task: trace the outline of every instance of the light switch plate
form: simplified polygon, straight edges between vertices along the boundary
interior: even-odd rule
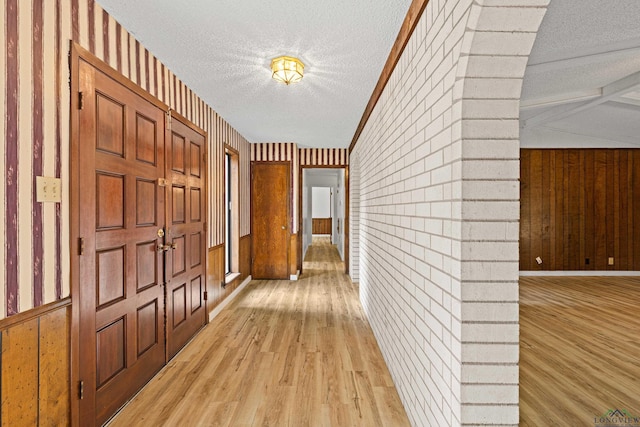
[[[61,202],[61,181],[59,178],[51,177],[47,177],[38,176],[36,179],[36,200],[39,202]]]

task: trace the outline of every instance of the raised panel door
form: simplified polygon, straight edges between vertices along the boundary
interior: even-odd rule
[[[165,176],[165,112],[85,61],[79,59],[79,89],[82,93],[83,105],[79,113],[78,179],[79,233],[83,243],[79,244],[79,302],[80,306],[79,373],[84,386],[80,407],[81,425],[103,424],[165,364],[163,263],[162,256],[157,247],[160,242],[157,231],[165,227],[165,195],[158,179]]]
[[[167,290],[169,297],[167,301],[167,345],[169,358],[173,357],[206,322],[205,292],[206,268],[205,260],[206,252],[205,222],[206,214],[206,184],[204,171],[206,162],[205,137],[202,133],[175,116],[172,120],[170,136],[166,137],[170,144],[170,153],[167,157],[167,177],[169,182],[167,218],[168,228],[167,238],[172,248],[167,254]]]

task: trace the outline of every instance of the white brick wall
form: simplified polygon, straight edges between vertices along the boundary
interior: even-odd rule
[[[360,297],[413,426],[459,425],[518,425],[518,343],[519,97],[526,61],[549,0],[431,0],[355,147],[350,157],[351,255],[351,275],[360,285]]]

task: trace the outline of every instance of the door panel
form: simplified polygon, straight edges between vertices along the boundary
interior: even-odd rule
[[[168,324],[168,357],[172,358],[206,322],[206,308],[204,303],[206,242],[205,237],[206,200],[205,164],[205,136],[174,117],[170,136],[171,154],[167,160],[167,176],[171,184],[169,196],[168,222],[170,226],[167,237],[173,248],[166,254],[171,259],[167,267],[167,289],[169,297],[167,302]]]
[[[252,209],[253,259],[252,276],[256,279],[289,279],[289,269],[288,265],[290,240],[289,223],[290,167],[289,163],[270,162],[266,163],[254,162],[252,166]]]
[[[79,210],[79,234],[84,242],[83,253],[79,256],[80,354],[80,379],[84,384],[84,395],[80,403],[80,417],[82,425],[102,424],[156,373],[165,363],[163,264],[162,254],[157,251],[158,230],[165,227],[164,189],[158,186],[158,179],[165,176],[164,149],[165,115],[163,111],[81,59],[79,63],[79,89],[83,95],[83,108],[78,112],[79,132],[78,166],[80,179],[77,183]]]

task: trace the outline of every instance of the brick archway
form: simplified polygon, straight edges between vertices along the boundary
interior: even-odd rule
[[[460,423],[465,424],[518,424],[519,420],[519,289],[519,177],[520,171],[519,108],[522,85],[528,58],[550,0],[530,1],[526,0],[498,1],[487,0],[472,3],[462,46],[457,72],[456,90],[460,97],[453,109],[460,113],[461,189],[461,220],[463,224],[461,236],[461,364]]]

